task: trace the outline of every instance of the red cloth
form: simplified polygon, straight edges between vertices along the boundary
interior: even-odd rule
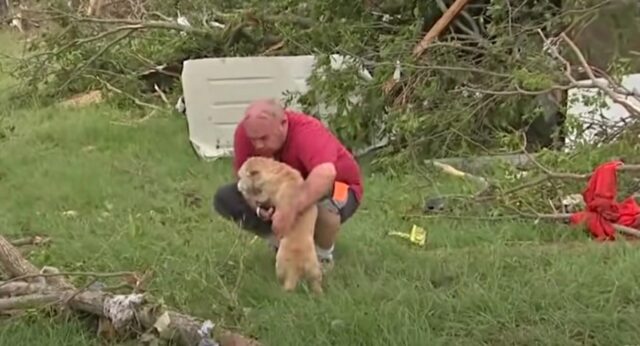
[[[618,166],[623,163],[620,161],[610,161],[597,167],[590,178],[587,187],[582,194],[586,205],[586,210],[572,214],[570,220],[571,224],[576,225],[586,222],[586,225],[592,235],[598,240],[602,241],[615,239],[615,231],[612,224],[617,224],[630,227],[634,227],[638,223],[640,214],[640,207],[633,197],[629,197],[620,203],[616,203],[617,187],[617,180],[616,171]]]

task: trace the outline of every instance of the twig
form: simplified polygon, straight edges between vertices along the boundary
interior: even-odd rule
[[[591,67],[590,67],[585,58],[573,41],[571,40],[563,33],[560,37],[568,44],[580,62],[580,63],[591,80],[592,84],[599,89],[603,91],[615,102],[619,104],[625,108],[629,113],[637,117],[640,117],[640,109],[622,98],[612,90],[608,87],[606,83],[603,83],[596,78]]]
[[[154,109],[155,110],[162,110],[162,108],[152,104],[142,101],[135,97],[119,89],[111,84],[96,76],[93,77],[102,83],[110,90],[125,96],[134,101],[138,105]]]
[[[96,53],[73,70],[70,75],[67,79],[60,87],[60,89],[64,89],[77,75],[79,73],[108,50],[127,37],[131,35],[134,31],[132,28],[114,39],[105,45]]]
[[[124,19],[108,18],[102,18],[79,16],[59,11],[50,11],[29,10],[28,12],[43,14],[56,14],[60,17],[65,17],[78,22],[84,22],[102,24],[117,24],[131,26],[137,29],[162,29],[178,31],[196,34],[209,34],[213,32],[212,30],[205,30],[190,26],[184,25],[171,21],[161,21],[153,20],[145,21]]]
[[[634,117],[640,117],[640,107],[635,106],[613,91],[607,83],[597,79],[592,68],[587,62],[584,56],[574,42],[565,35],[567,34],[563,33],[559,37],[567,44],[576,56],[582,68],[589,78],[591,80],[587,82],[580,82],[575,79],[570,71],[572,71],[570,62],[560,55],[556,48],[551,45],[550,51],[553,56],[565,65],[565,77],[575,86],[579,86],[583,88],[596,88],[602,91],[614,102],[622,106]],[[549,41],[539,28],[537,31],[545,43]]]
[[[166,96],[163,91],[159,88],[157,84],[154,83],[154,88],[159,95],[163,101],[167,106],[170,106],[170,104]]]
[[[34,245],[43,245],[48,243],[52,240],[49,237],[34,236],[30,237],[29,237],[17,239],[11,241],[11,244],[15,246]]]
[[[146,121],[152,117],[159,110],[155,109],[152,109],[148,114],[141,118],[128,121],[111,121],[112,124],[122,126],[134,126],[138,124],[140,124]]]
[[[544,166],[531,154],[525,149],[526,145],[526,137],[523,136],[524,145],[523,143],[521,150],[528,159],[528,161],[534,164],[544,175],[533,180],[517,186],[502,192],[500,196],[504,196],[539,185],[552,180],[586,180],[591,177],[592,173],[583,174],[554,172]],[[625,165],[627,164],[616,167],[618,171],[626,171],[635,172],[640,171],[640,165]],[[495,196],[487,196],[479,198],[482,200],[491,198],[495,198]]]
[[[565,220],[565,221],[570,219],[572,214],[567,213],[563,214],[531,214],[523,212],[518,211],[514,209],[517,213],[523,217],[536,219],[559,220]],[[615,230],[621,233],[632,236],[640,238],[640,230],[639,230],[618,224],[613,223],[612,225]]]
[[[569,85],[555,85],[546,89],[540,90],[526,90],[516,85],[514,90],[498,90],[482,89],[470,87],[465,86],[460,88],[461,91],[466,91],[483,94],[504,96],[519,95],[535,96],[547,94],[554,91],[563,91],[571,89],[575,87],[572,83]]]
[[[272,54],[276,51],[282,48],[285,44],[285,39],[281,40],[275,44],[266,49],[262,54],[263,55],[267,56]]]
[[[95,277],[82,287],[78,289],[68,297],[64,300],[63,305],[65,305],[69,304],[71,300],[78,296],[78,294],[79,294],[85,291],[99,279]]]

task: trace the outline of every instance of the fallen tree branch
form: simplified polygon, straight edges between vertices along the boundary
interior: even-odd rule
[[[439,168],[444,172],[453,176],[465,178],[468,178],[477,182],[478,182],[485,187],[489,184],[488,183],[485,178],[473,175],[459,170],[455,168],[450,165],[442,163],[437,161],[432,161],[433,165]]]
[[[470,0],[456,0],[443,14],[429,30],[421,40],[414,48],[412,52],[412,56],[415,60],[420,57],[431,43],[441,34],[467,4]],[[397,80],[392,76],[382,84],[384,93],[389,94],[397,83]]]
[[[44,283],[36,282],[30,283],[28,282],[19,281],[15,282],[0,282],[0,296],[19,296],[38,293],[43,293],[50,290],[50,286]]]
[[[63,89],[84,69],[88,66],[94,61],[107,51],[126,38],[133,34],[135,27],[133,27],[123,33],[110,41],[106,44],[97,52],[92,56],[81,64],[77,66],[70,74],[66,81],[62,84],[60,88]]]
[[[549,181],[556,180],[587,180],[591,177],[592,173],[583,173],[585,174],[572,173],[554,172],[549,169],[536,160],[534,156],[525,149],[526,145],[526,139],[523,135],[524,143],[521,149],[522,153],[526,156],[527,162],[531,163],[541,171],[543,175],[535,179],[509,189],[500,193],[502,197],[530,188],[537,186]],[[640,165],[624,164],[616,168],[619,171],[636,172],[640,172]],[[482,196],[478,196],[478,200],[485,201],[483,200],[493,199],[499,196],[495,195],[486,195]]]
[[[43,274],[32,264],[21,256],[17,249],[0,235],[0,262],[5,271],[15,279],[27,280],[44,277],[57,278],[56,285],[49,285],[41,282],[32,288],[42,289],[47,292],[40,294],[28,293],[24,295],[0,299],[0,314],[18,309],[31,308],[53,305],[58,306],[68,306],[73,310],[89,313],[111,324],[116,333],[123,336],[137,330],[145,330],[148,332],[137,336],[146,340],[157,339],[176,342],[180,345],[196,345],[203,342],[215,345],[210,336],[211,330],[214,326],[211,322],[170,310],[158,303],[149,294],[138,294],[116,295],[100,290],[78,290],[57,276],[69,275],[114,276],[125,274],[124,272],[107,274],[86,272],[55,273]],[[260,346],[259,342],[225,330],[220,330],[215,337],[222,346],[231,345],[239,345]],[[9,281],[2,284],[5,289],[10,285],[27,292],[28,282],[16,285],[17,281]]]
[[[555,220],[568,221],[571,217],[572,213],[554,214],[550,214],[534,213],[534,214],[522,212],[512,209],[515,211],[522,217],[540,220]],[[623,234],[640,238],[640,230],[618,224],[613,223],[612,225],[615,230]]]
[[[456,177],[467,178],[476,182],[480,184],[481,188],[474,194],[474,198],[484,195],[489,192],[492,186],[485,178],[468,173],[457,169],[450,165],[446,164],[436,161],[432,161],[433,165],[441,169],[443,172]]]
[[[154,109],[152,110],[157,111],[162,110],[162,108],[153,104],[148,103],[140,100],[132,95],[129,94],[117,88],[111,84],[96,76],[94,76],[94,78],[104,85],[106,88],[112,91],[122,95],[132,100],[135,104],[149,108]]]
[[[455,18],[462,10],[467,4],[470,0],[456,0],[429,30],[418,44],[414,48],[412,52],[414,58],[418,58],[423,54],[426,49],[442,32]]]

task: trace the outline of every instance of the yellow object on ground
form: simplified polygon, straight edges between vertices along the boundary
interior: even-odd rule
[[[426,231],[422,228],[414,224],[410,232],[411,233],[405,233],[393,231],[388,234],[404,238],[415,244],[420,246],[424,246],[426,242]]]

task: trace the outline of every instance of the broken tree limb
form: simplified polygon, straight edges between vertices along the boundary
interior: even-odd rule
[[[442,32],[454,19],[462,10],[467,4],[470,0],[456,0],[429,30],[422,39],[415,47],[412,53],[414,58],[418,58],[423,54],[426,49]]]
[[[556,214],[540,214],[536,213],[534,214],[517,211],[519,215],[526,218],[530,218],[540,220],[555,220],[568,221],[571,217],[572,213]],[[623,234],[640,238],[640,230],[635,229],[630,227],[618,224],[613,223],[612,225],[615,230]]]
[[[60,298],[58,294],[54,293],[50,293],[48,294],[33,294],[21,296],[10,298],[4,298],[0,299],[0,313],[11,310],[26,309],[41,307],[48,304],[58,301]]]
[[[39,245],[43,245],[48,243],[52,240],[51,239],[47,237],[37,236],[38,235],[34,236],[28,237],[12,240],[11,243],[12,245],[17,246],[34,245],[38,246]]]
[[[35,282],[31,283],[22,281],[18,281],[14,282],[0,282],[0,296],[4,297],[7,296],[21,296],[31,294],[39,293],[43,293],[50,290],[50,286],[44,283],[39,282]]]
[[[443,14],[438,20],[430,29],[421,40],[413,49],[412,54],[413,58],[416,59],[420,57],[431,43],[439,36],[442,32],[454,19],[467,4],[470,0],[456,0]],[[388,80],[383,83],[383,90],[385,94],[389,94],[397,83],[396,77],[395,79],[392,75]]]
[[[446,164],[436,161],[432,161],[433,165],[439,168],[444,172],[450,175],[463,178],[467,178],[475,181],[482,185],[485,189],[489,184],[485,178],[470,174],[457,169],[450,165]]]
[[[7,274],[12,277],[21,276],[27,274],[36,274],[40,271],[28,261],[24,259],[17,249],[4,237],[0,237],[0,252],[3,256],[0,256],[0,263]]]
[[[26,294],[7,298],[0,298],[0,313],[22,309],[52,305],[60,307],[67,306],[74,310],[88,313],[112,325],[117,334],[128,335],[133,331],[146,330],[147,332],[137,337],[152,338],[175,342],[180,345],[195,345],[206,340],[215,346],[210,334],[214,324],[208,321],[171,310],[156,302],[151,295],[144,293],[121,294],[117,295],[104,291],[90,288],[78,290],[60,277],[66,273],[42,273],[35,266],[21,256],[18,250],[4,237],[0,235],[0,262],[3,268],[14,280],[18,277],[23,277],[23,281],[4,282],[0,288],[0,293],[13,285],[14,293],[24,293]],[[214,331],[214,339],[218,339],[220,345],[239,345],[260,346],[259,342],[225,330]],[[33,284],[25,281],[37,278],[41,279]],[[47,277],[49,281],[43,281],[42,275]]]

